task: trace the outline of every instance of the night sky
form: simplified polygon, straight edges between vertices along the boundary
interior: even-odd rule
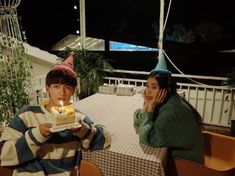
[[[155,0],[98,0],[86,0],[87,36],[113,39],[128,38],[133,38],[137,40],[143,41],[144,39],[155,40],[153,36],[155,35],[153,27],[153,22],[158,23],[159,11],[159,1]],[[79,1],[71,0],[64,1],[52,0],[22,0],[18,9],[18,13],[20,17],[20,21],[23,30],[25,30],[28,43],[29,43],[42,49],[49,50],[57,42],[69,34],[74,34],[79,27],[79,23],[77,20],[79,17],[79,11],[72,8],[75,4],[79,5]],[[235,15],[234,11],[233,0],[220,1],[204,0],[185,0],[177,1],[173,0],[168,20],[167,27],[176,24],[182,24],[189,28],[194,26],[203,21],[207,21],[212,22],[223,28],[223,32],[233,36],[235,29]],[[168,5],[168,0],[166,0],[165,11],[165,15]]]

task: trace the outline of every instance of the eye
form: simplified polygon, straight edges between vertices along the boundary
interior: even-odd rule
[[[65,86],[65,89],[69,90],[73,90],[74,89],[70,86]]]
[[[146,84],[146,88],[153,89],[154,90],[158,88],[158,85],[152,84],[148,85],[150,84]]]
[[[150,88],[153,89],[157,89],[157,86],[155,85],[151,85]]]
[[[53,87],[55,88],[59,88],[59,85],[58,84],[54,84]]]

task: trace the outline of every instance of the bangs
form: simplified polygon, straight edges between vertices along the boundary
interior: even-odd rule
[[[72,77],[68,74],[66,73],[68,72],[57,70],[53,70],[49,72],[46,78],[46,83],[49,87],[52,84],[65,84],[71,86],[75,88],[77,86],[77,82],[76,78]]]
[[[68,79],[67,79],[64,77],[55,77],[52,81],[51,79],[51,84],[68,84],[69,83]]]

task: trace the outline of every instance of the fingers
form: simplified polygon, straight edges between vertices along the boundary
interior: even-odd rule
[[[81,129],[81,127],[77,127],[79,128],[72,128],[68,129],[70,132],[75,133],[79,132]]]
[[[79,123],[81,123],[82,122],[82,118],[78,116],[76,118],[76,122]]]
[[[43,123],[45,124],[40,124],[39,127],[40,132],[43,136],[47,138],[51,136],[51,130],[50,130],[52,126],[52,124],[50,123]]]
[[[154,93],[151,100],[148,102],[148,105],[145,109],[145,105],[143,109],[145,110],[147,108],[146,112],[147,111],[148,112],[153,112],[156,106],[157,106],[164,102],[165,99],[167,94],[167,90],[163,89],[159,89],[161,90],[154,92]]]
[[[46,128],[51,128],[52,126],[52,124],[50,123],[45,123],[42,125]]]
[[[157,101],[155,102],[162,103],[163,102],[167,94],[167,90],[163,89],[159,90],[158,95],[157,93],[155,100]]]

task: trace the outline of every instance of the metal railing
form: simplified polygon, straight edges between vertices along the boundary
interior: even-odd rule
[[[203,123],[208,124],[221,126],[228,127],[231,125],[231,120],[235,120],[235,88],[225,86],[221,86],[223,81],[228,79],[224,77],[206,76],[194,75],[189,75],[173,74],[171,75],[177,79],[180,79],[180,82],[177,82],[178,89],[177,90],[179,94],[183,97],[191,104],[195,107],[201,115],[203,119]],[[118,70],[114,70],[112,76],[105,77],[106,83],[110,85],[112,84],[116,85],[120,83],[125,84],[137,86],[145,86],[147,76],[149,72],[134,71]],[[206,84],[205,82],[214,82],[215,85]],[[143,76],[144,74],[145,78],[140,79],[137,77]],[[120,76],[113,76],[116,72]],[[131,76],[132,74],[132,78],[128,78]],[[201,83],[201,81],[205,83]]]
[[[194,75],[190,75],[172,74],[172,76],[176,78],[178,87],[177,92],[196,108],[201,115],[203,119],[203,123],[208,124],[227,127],[231,126],[231,120],[235,120],[235,88],[231,88],[226,86],[221,86],[223,81],[227,80],[227,78],[223,77],[206,76]],[[108,76],[104,77],[106,83],[110,85],[117,85],[121,83],[124,84],[133,85],[143,90],[146,83],[146,79],[149,72],[136,71],[124,70],[115,70]],[[45,76],[43,76],[34,78],[33,82],[34,86],[34,90],[41,90],[39,97],[46,100],[47,96],[44,89],[45,85]],[[205,82],[214,82],[213,85],[205,84]]]

